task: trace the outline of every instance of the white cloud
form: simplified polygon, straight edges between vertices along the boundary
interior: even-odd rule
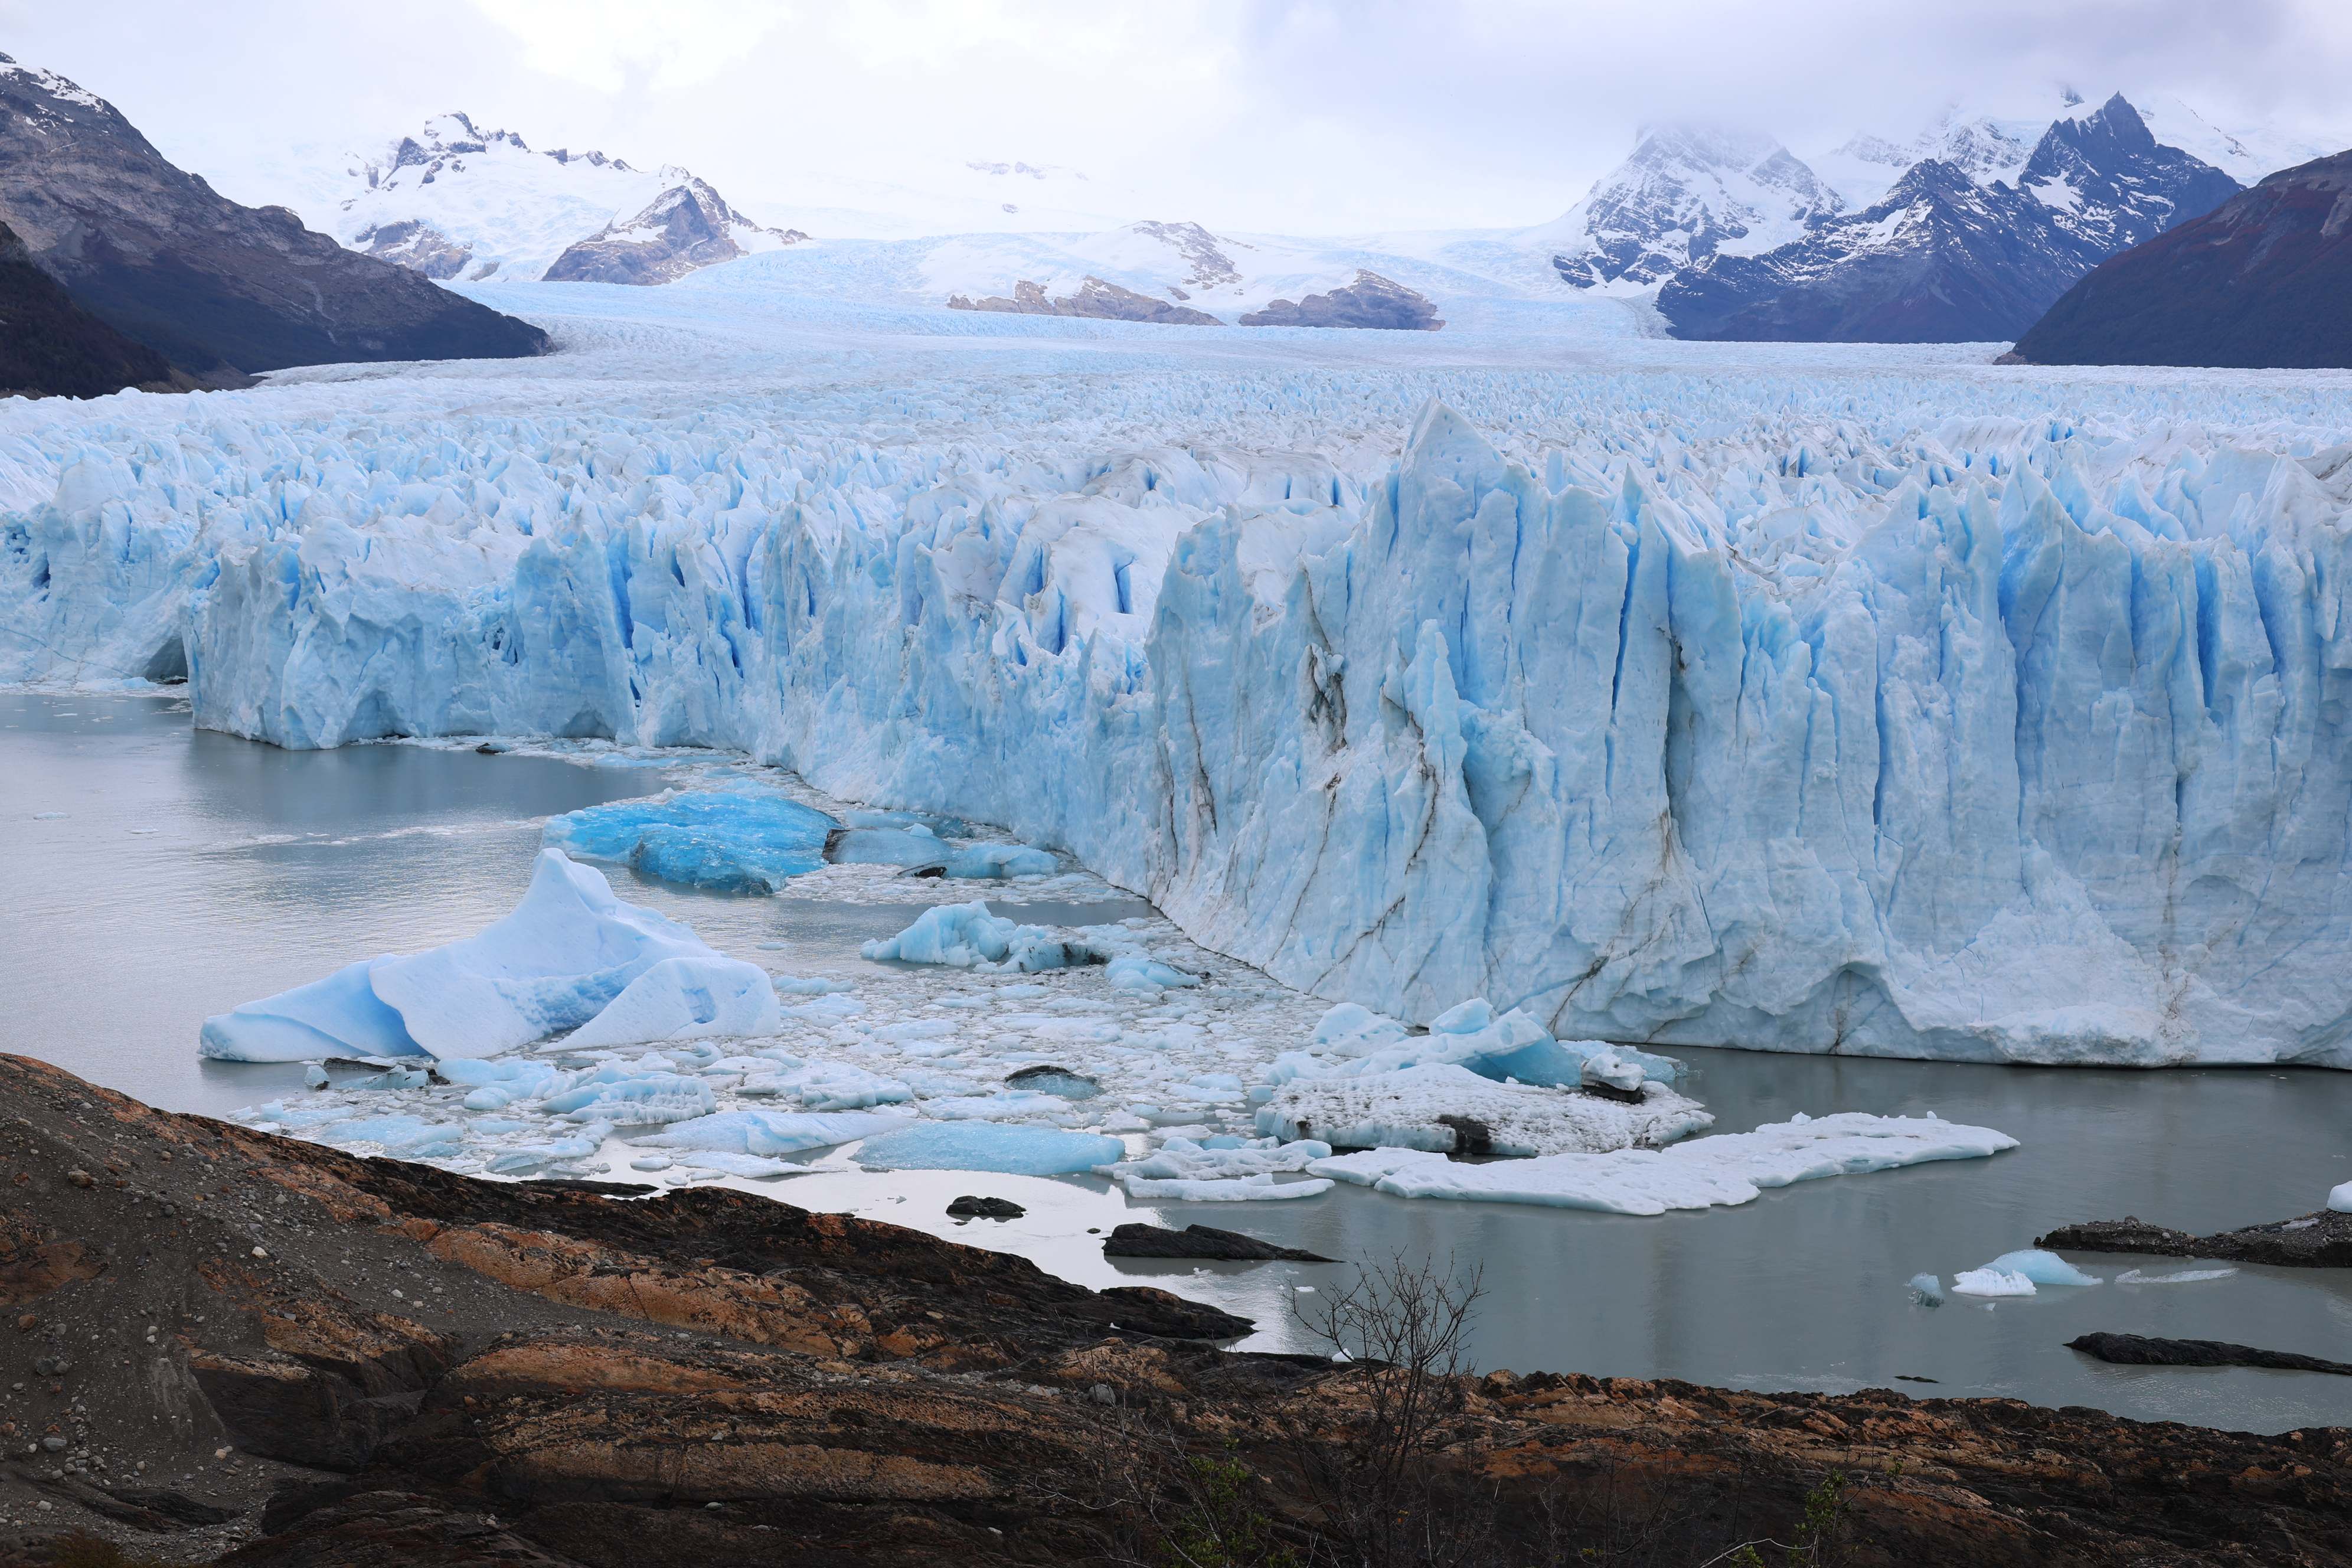
[[[172,0],[0,0],[5,47],[110,97],[168,153],[247,201],[287,194],[303,160],[378,142],[455,107],[531,139],[694,168],[750,210],[840,199],[842,181],[929,188],[968,159],[1018,160],[1085,169],[1090,196],[1126,214],[1300,232],[1535,224],[1557,215],[1623,153],[1641,121],[1693,112],[1756,122],[1802,150],[1861,129],[1901,130],[1952,97],[1996,109],[2046,101],[2052,83],[2177,93],[2224,125],[2274,117],[2352,135],[2339,85],[2352,70],[2352,8],[2332,0],[1790,0],[1769,6],[1736,0],[1214,0],[1150,7],[1091,0],[835,0],[792,5],[732,0],[405,0],[395,7],[266,0],[198,8]]]

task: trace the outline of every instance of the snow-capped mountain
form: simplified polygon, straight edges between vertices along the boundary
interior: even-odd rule
[[[1950,105],[1913,136],[1897,140],[1865,132],[1806,161],[1852,210],[1877,204],[1910,167],[1931,160],[1957,167],[1981,184],[2000,181],[2013,185],[2041,138],[2063,109],[2079,100],[2069,96],[2071,103],[2056,106],[2050,116],[2019,119],[1970,113]]]
[[[351,247],[399,262],[435,279],[538,279],[562,276],[575,280],[660,282],[701,266],[806,238],[799,231],[768,228],[744,217],[706,184],[680,167],[641,169],[596,151],[534,150],[515,132],[481,129],[463,111],[429,118],[420,131],[373,154],[348,156],[311,216]],[[585,241],[590,248],[575,259],[567,256]]]
[[[1441,324],[1434,304],[1423,293],[1377,269],[1393,259],[1297,239],[1220,236],[1195,223],[1143,221],[1091,236],[961,236],[932,247],[920,264],[926,292],[951,308],[1150,321],[1183,325],[1334,325],[1430,330]]]
[[[2063,115],[2048,126],[2011,179],[1981,177],[1984,165],[1934,159],[1912,166],[1883,198],[1857,213],[1820,220],[1802,238],[1759,255],[1706,257],[1668,279],[1656,302],[1678,336],[1798,341],[2004,341],[2013,339],[2099,261],[2220,205],[2240,187],[2231,176],[2181,150],[2158,143],[2132,105],[2118,94],[2097,108]]]
[[[1839,212],[1845,203],[1810,167],[1769,136],[1729,128],[1674,124],[1644,128],[1633,154],[1563,216],[1528,234],[1529,242],[1549,247],[1561,279],[1578,289],[1654,286],[1687,265],[1716,253],[1752,254],[1797,238],[1812,220]]]

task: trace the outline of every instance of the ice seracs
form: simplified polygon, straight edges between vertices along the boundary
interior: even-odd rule
[[[770,1032],[777,1021],[776,993],[764,971],[717,953],[685,927],[654,911],[616,900],[602,875],[550,848],[540,855],[528,892],[514,911],[476,936],[421,953],[362,961],[321,980],[205,1020],[200,1054],[225,1060],[278,1061],[414,1055],[446,1059],[490,1057],[561,1035],[581,1048]]]

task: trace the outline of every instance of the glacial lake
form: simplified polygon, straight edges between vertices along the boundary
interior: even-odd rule
[[[2352,1422],[2352,1378],[2263,1371],[2112,1368],[2063,1348],[2091,1329],[2220,1339],[2352,1361],[2352,1280],[2342,1272],[2248,1268],[2218,1282],[2132,1287],[2111,1282],[2126,1267],[2173,1273],[2188,1262],[2080,1258],[2109,1284],[1990,1304],[1955,1298],[1934,1310],[1910,1302],[1906,1279],[1977,1267],[2060,1222],[2127,1215],[2202,1232],[2307,1212],[2352,1173],[2352,1075],[2323,1071],[2033,1069],[1680,1049],[1722,1132],[1836,1110],[1937,1115],[2007,1131],[2023,1146],[1991,1159],[1801,1184],[1739,1207],[1638,1219],[1520,1206],[1408,1202],[1347,1186],[1308,1202],[1242,1205],[1136,1204],[1098,1179],[864,1173],[842,1154],[811,1157],[807,1174],[745,1186],[808,1206],[854,1212],[1024,1255],[1084,1284],[1155,1283],[1255,1318],[1250,1348],[1309,1349],[1289,1311],[1346,1279],[1345,1266],[1111,1264],[1090,1234],[1131,1219],[1224,1226],[1346,1260],[1430,1256],[1484,1272],[1475,1353],[1482,1366],[1667,1378],[1759,1389],[1891,1387],[1923,1397],[1983,1394],[2263,1432]],[[299,1089],[301,1068],[199,1063],[194,1050],[201,1018],[375,952],[415,950],[471,933],[509,909],[525,884],[546,816],[666,787],[671,771],[393,744],[298,754],[194,730],[172,697],[0,693],[1,1049],[39,1057],[165,1108],[218,1114]],[[726,952],[853,973],[857,942],[899,929],[913,909],[698,895],[614,873],[616,891],[685,920]],[[1021,1221],[956,1223],[941,1211],[963,1192],[1011,1196],[1030,1209]],[[1143,907],[1128,900],[1049,910],[1015,898],[998,906],[1033,921],[1118,919]]]

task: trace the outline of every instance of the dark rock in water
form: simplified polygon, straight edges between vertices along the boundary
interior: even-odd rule
[[[1274,1245],[1245,1235],[1199,1225],[1191,1226],[1181,1231],[1139,1223],[1118,1226],[1104,1244],[1105,1257],[1231,1261],[1272,1261],[1329,1262],[1334,1261],[1307,1251]]]
[[[2352,1375],[2352,1364],[2297,1353],[2276,1352],[2217,1341],[2157,1338],[2125,1333],[2092,1332],[2066,1342],[2068,1348],[2114,1364],[2199,1367],[2239,1366]]]
[[[1486,1157],[1494,1154],[1491,1129],[1479,1118],[1460,1114],[1440,1114],[1435,1121],[1454,1132],[1454,1145],[1449,1154],[1457,1157]]]
[[[158,353],[128,338],[79,305],[62,285],[36,265],[25,242],[5,224],[0,224],[0,395],[97,397],[136,386],[160,391],[181,390],[194,384],[175,374]]]
[[[961,295],[950,296],[949,309],[989,312],[1064,316],[1183,325],[1223,325],[1217,317],[1188,306],[1169,303],[1088,275],[1075,293],[1049,300],[1042,284],[1029,279],[1017,280],[1012,299],[997,296],[975,300]]]
[[[2352,1268],[2352,1215],[2323,1210],[2308,1215],[2202,1237],[2148,1224],[2130,1216],[2121,1221],[2097,1221],[2061,1227],[2037,1239],[2034,1246],[2053,1250],[2072,1250],[2202,1258],[2285,1267]]]
[[[1425,331],[1440,330],[1445,323],[1436,316],[1434,304],[1420,293],[1377,274],[1360,270],[1351,283],[1322,294],[1310,294],[1298,300],[1275,300],[1262,310],[1242,315],[1240,324],[1252,327],[1281,326]]]
[[[471,357],[521,357],[549,352],[544,331],[450,292],[404,267],[349,250],[280,206],[252,208],[230,201],[168,161],[111,105],[54,73],[25,68],[0,55],[0,216],[25,240],[37,265],[64,285],[83,308],[194,376],[227,385],[245,374],[303,364]]]
[[[1073,1100],[1091,1100],[1101,1093],[1100,1084],[1089,1077],[1055,1065],[1039,1064],[1015,1070],[1005,1079],[1006,1085],[1015,1089],[1055,1095]]]
[[[1023,1217],[1026,1212],[1024,1206],[1003,1198],[966,1194],[958,1197],[947,1206],[946,1213],[952,1218],[984,1218],[1003,1220]]]

